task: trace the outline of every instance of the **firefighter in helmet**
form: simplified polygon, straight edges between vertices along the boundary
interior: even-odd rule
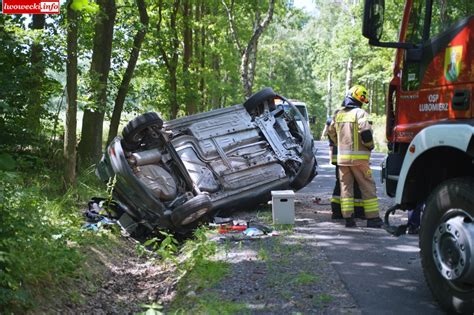
[[[340,202],[342,215],[346,221],[346,227],[354,227],[356,224],[354,220],[354,209],[355,205],[354,194],[354,180],[358,183],[362,196],[362,200],[367,220],[367,227],[372,227],[379,228],[383,226],[383,222],[379,216],[379,206],[376,194],[376,189],[369,163],[371,150],[374,148],[373,135],[372,129],[368,119],[368,113],[360,107],[364,104],[368,103],[368,92],[362,85],[355,85],[347,93],[344,100],[342,108],[336,112],[328,129],[328,135],[337,147],[338,152],[337,157],[338,172],[340,183]]]

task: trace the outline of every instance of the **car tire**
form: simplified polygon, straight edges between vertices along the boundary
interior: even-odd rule
[[[172,223],[176,226],[184,226],[192,223],[208,213],[212,210],[212,203],[208,195],[201,194],[194,197],[183,204],[174,208],[171,214],[171,219]]]
[[[135,118],[128,123],[123,130],[122,135],[122,145],[125,149],[130,150],[134,150],[139,148],[141,140],[144,135],[144,131],[148,128],[152,126],[156,126],[157,128],[161,129],[163,125],[163,121],[156,112],[148,112]]]
[[[267,87],[257,92],[249,97],[243,104],[246,110],[250,113],[256,110],[260,104],[261,105],[264,101],[266,101],[270,99],[274,99],[277,95],[273,90],[272,88]],[[270,110],[274,110],[276,108],[270,108]]]
[[[317,163],[315,158],[313,159],[312,160],[312,164],[306,163],[303,162],[303,165],[301,165],[302,170],[298,175],[291,183],[290,185],[293,190],[297,191],[301,189],[307,185],[316,175],[317,171],[316,172]]]
[[[433,191],[427,200],[421,226],[419,243],[421,251],[421,262],[426,281],[433,295],[448,313],[471,313],[474,309],[474,282],[470,276],[468,283],[465,278],[467,271],[473,270],[474,257],[468,257],[468,263],[463,262],[462,255],[474,255],[470,250],[464,250],[462,245],[465,240],[472,242],[464,228],[470,226],[474,214],[474,178],[454,178],[443,182]],[[442,269],[445,261],[448,268],[454,268],[457,279],[449,280],[443,276],[442,271],[448,275],[449,270]],[[461,271],[457,270],[457,266],[462,266]],[[459,257],[455,255],[462,253]]]

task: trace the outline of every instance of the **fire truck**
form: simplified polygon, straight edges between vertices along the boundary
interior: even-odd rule
[[[389,152],[382,169],[382,174],[387,195],[395,198],[395,205],[388,210],[386,217],[397,209],[406,210],[424,205],[419,241],[423,272],[428,285],[441,306],[449,312],[474,313],[474,103],[473,99],[474,85],[474,0],[406,0],[400,26],[398,42],[382,41],[385,7],[385,0],[365,0],[363,34],[372,46],[396,48],[392,79],[387,92],[386,111],[386,130]]]

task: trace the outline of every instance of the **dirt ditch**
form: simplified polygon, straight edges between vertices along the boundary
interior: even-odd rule
[[[238,235],[211,233],[210,237],[212,241],[217,243],[217,253],[213,261],[222,262],[227,266],[225,274],[218,282],[203,287],[182,283],[187,278],[179,279],[175,268],[150,257],[139,257],[136,250],[137,244],[131,239],[122,237],[116,245],[106,250],[90,249],[89,269],[94,270],[93,277],[98,278],[94,285],[80,287],[77,300],[55,308],[54,311],[69,313],[120,314],[133,314],[148,309],[143,305],[160,304],[165,312],[180,312],[277,314],[300,313],[335,314],[359,314],[360,310],[340,279],[313,235],[315,223],[330,219],[330,205],[315,205],[312,195],[298,194],[295,206],[296,220],[294,228],[277,231],[271,236],[267,235],[243,239]],[[255,221],[266,224],[271,223],[271,206],[263,206],[259,210],[237,212],[233,214],[233,218],[248,221]],[[175,300],[179,290],[181,296],[177,305]]]

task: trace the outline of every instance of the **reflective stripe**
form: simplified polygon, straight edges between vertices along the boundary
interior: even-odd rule
[[[379,209],[368,209],[364,208],[364,212],[367,213],[375,213],[373,212],[378,213],[379,211]]]
[[[358,151],[359,149],[359,138],[358,129],[358,125],[359,124],[355,123],[353,125],[354,132],[353,130],[354,147],[354,151]]]
[[[355,155],[350,154],[352,155],[338,155],[338,162],[342,161],[343,160],[369,160],[370,158],[370,154],[365,154]]]
[[[340,150],[339,152],[340,154],[351,155],[356,154],[354,155],[359,155],[366,154],[364,155],[370,154],[370,151],[365,151],[349,150]]]
[[[359,199],[354,199],[354,206],[357,207],[364,207],[364,204],[363,200]],[[337,197],[334,196],[329,200],[333,203],[341,204],[339,203],[341,203],[340,198],[341,197]]]
[[[341,202],[341,211],[344,212],[353,212],[354,210],[354,198],[352,197],[347,198],[347,197],[345,198],[340,198]]]
[[[363,200],[364,205],[364,209],[366,213],[377,212],[379,212],[379,207],[378,198],[373,198],[371,199]]]
[[[336,116],[336,123],[353,123],[357,120],[356,119],[355,113],[349,112],[347,113],[343,112],[339,112]]]

